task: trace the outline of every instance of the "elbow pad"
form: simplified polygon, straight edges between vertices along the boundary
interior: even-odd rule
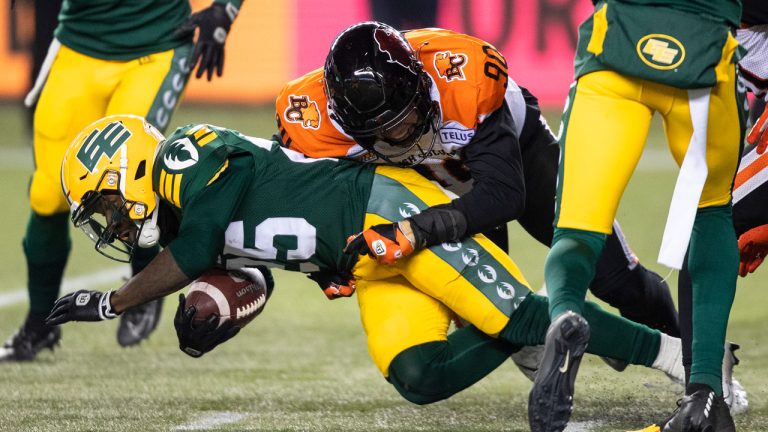
[[[444,204],[431,207],[414,216],[408,218],[413,231],[416,247],[426,247],[447,242],[454,242],[458,241],[465,236],[467,229],[467,220],[463,213],[449,204]]]

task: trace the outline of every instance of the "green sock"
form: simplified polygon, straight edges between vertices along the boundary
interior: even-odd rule
[[[721,369],[728,318],[735,294],[739,259],[736,235],[733,226],[731,205],[699,209],[695,221],[689,249],[688,265],[692,282],[693,335],[691,372],[689,383],[708,384],[718,395],[722,395]]]
[[[590,325],[591,334],[587,352],[626,361],[632,364],[651,366],[658,355],[660,340],[660,333],[644,325],[633,322],[620,316],[609,313],[593,303],[585,302],[583,309],[583,315]],[[550,321],[547,311],[548,307],[548,299],[531,293],[520,305],[513,314],[508,325],[503,329],[499,336],[510,344],[519,345],[536,345],[543,344]]]
[[[69,232],[69,213],[56,214],[51,216],[41,216],[32,212],[29,219],[25,236],[22,243],[26,258],[28,274],[28,290],[31,314],[47,316],[59,294],[61,282],[71,246]]]
[[[150,248],[144,248],[136,247],[131,262],[132,275],[136,274],[143,270],[159,252],[159,246],[155,246]]]
[[[505,361],[519,348],[502,340],[493,338],[481,332],[472,325],[457,330],[450,334],[445,342],[431,342],[408,348],[397,355],[390,365],[388,380],[405,399],[417,404],[426,404],[445,399],[477,382],[495,369]]]
[[[587,289],[595,274],[595,267],[605,242],[606,235],[582,230],[555,228],[552,246],[545,263],[545,278],[549,299],[549,314],[552,319],[569,310],[581,314]]]

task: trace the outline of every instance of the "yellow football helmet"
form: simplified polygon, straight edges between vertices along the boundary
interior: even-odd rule
[[[160,235],[157,226],[157,207],[159,200],[152,187],[152,170],[157,146],[165,137],[142,117],[131,115],[115,115],[100,119],[83,129],[69,146],[62,161],[61,180],[63,192],[69,203],[73,224],[84,231],[96,244],[97,251],[115,260],[129,262],[136,247],[150,247],[156,245]],[[132,235],[124,235],[126,226],[131,227]]]

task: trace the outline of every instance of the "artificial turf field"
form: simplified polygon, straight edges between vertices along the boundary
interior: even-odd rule
[[[315,284],[301,275],[277,270],[277,287],[263,314],[229,342],[198,360],[179,352],[172,323],[177,298],[168,297],[162,320],[151,338],[136,348],[120,349],[115,338],[117,322],[65,324],[61,347],[52,353],[47,350],[32,364],[0,364],[0,431],[140,431],[163,430],[345,431],[527,431],[526,408],[530,384],[509,361],[473,387],[443,402],[421,407],[406,402],[380,375],[369,358],[354,298],[328,302]],[[569,431],[617,431],[638,428],[667,415],[683,390],[668,381],[662,373],[634,366],[618,374],[595,357],[587,356],[578,375],[575,407]],[[4,132],[0,148],[0,225],[3,230],[0,252],[0,337],[4,340],[18,328],[26,312],[25,267],[21,244],[28,212],[26,189],[33,164],[20,107],[0,104],[0,127]],[[768,293],[768,269],[763,269],[740,281],[729,329],[729,339],[741,343],[741,363],[735,373],[749,393],[750,410],[735,419],[739,431],[768,431]],[[623,200],[618,217],[633,248],[647,266],[665,276],[670,272],[655,262],[676,172],[665,147],[660,126],[656,124],[643,158]],[[117,288],[128,269],[97,254],[83,234],[73,231],[73,249],[66,275],[69,285],[104,290]],[[274,129],[271,108],[186,106],[178,110],[171,125],[206,122],[239,129],[248,135],[269,137]],[[533,241],[513,222],[511,229],[511,254],[535,290],[542,285],[545,248]],[[559,122],[557,112],[549,117],[554,129]],[[676,272],[669,276],[670,285],[676,286]]]

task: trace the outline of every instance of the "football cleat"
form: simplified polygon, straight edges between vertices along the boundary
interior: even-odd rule
[[[717,396],[709,386],[704,387],[683,398],[679,408],[670,420],[664,426],[661,432],[735,432],[735,426],[727,405],[724,401],[722,396]]]
[[[162,310],[163,299],[161,298],[127,310],[122,313],[118,327],[117,334],[117,340],[120,345],[124,347],[128,347],[138,344],[149,336],[155,329],[159,321]]]
[[[538,345],[534,346],[523,346],[521,349],[510,355],[510,357],[518,368],[530,381],[534,382],[544,353],[544,345]]]
[[[722,381],[723,399],[729,408],[731,415],[737,415],[747,411],[749,406],[747,393],[743,386],[733,376],[733,370],[734,366],[739,364],[739,360],[735,355],[735,351],[740,349],[740,345],[726,341],[722,369]]]
[[[35,359],[38,353],[44,349],[48,349],[52,350],[58,345],[61,338],[61,329],[57,326],[50,327],[42,325],[36,328],[30,325],[28,320],[0,349],[0,362],[6,361],[11,362],[31,361]]]
[[[573,406],[574,385],[581,359],[586,349],[590,335],[589,325],[585,319],[572,311],[568,311],[560,316],[551,323],[546,336],[543,358],[532,389],[529,395],[529,403],[528,410],[529,424],[532,432],[560,432],[564,430],[570,417]]]

